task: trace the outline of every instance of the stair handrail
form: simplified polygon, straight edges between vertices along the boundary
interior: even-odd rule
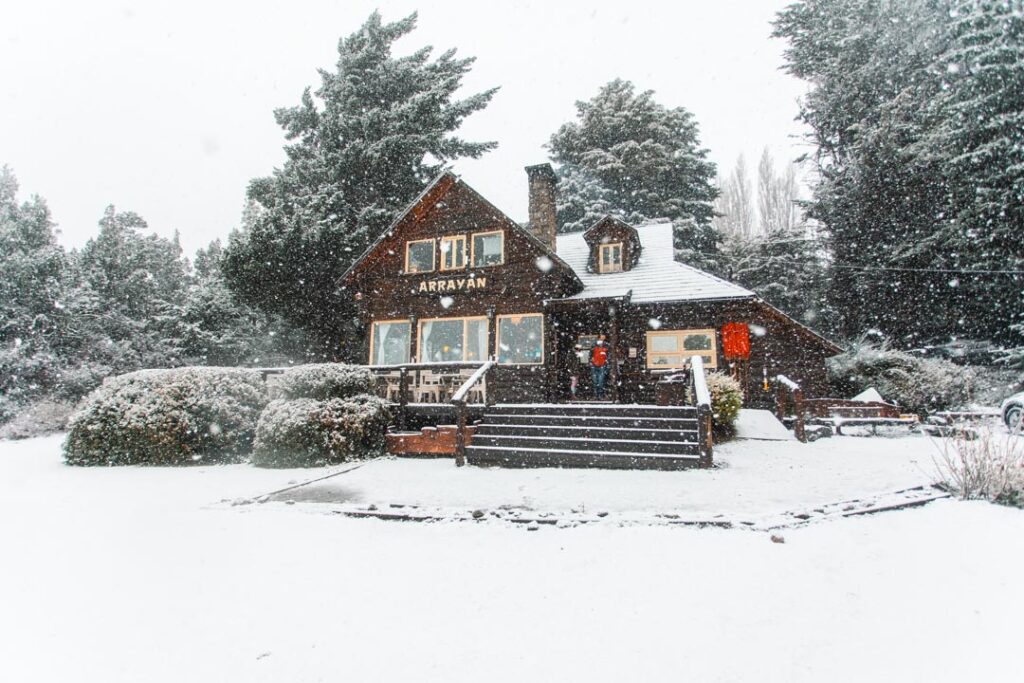
[[[793,431],[798,441],[807,442],[804,420],[803,393],[800,384],[782,374],[775,375],[776,393],[776,415],[781,422],[785,416],[785,407],[787,392],[792,401],[795,419]]]
[[[455,455],[456,465],[462,467],[465,463],[467,414],[466,397],[471,389],[484,378],[489,376],[496,364],[495,360],[491,359],[484,362],[453,394],[450,400],[455,412],[456,426],[456,434]],[[489,381],[485,386],[485,404],[490,405],[490,393],[487,389],[488,384],[494,385]]]
[[[713,463],[713,438],[711,397],[706,380],[702,356],[697,355],[690,358],[691,380],[694,392],[694,397],[697,407],[698,435],[700,466],[709,469]]]

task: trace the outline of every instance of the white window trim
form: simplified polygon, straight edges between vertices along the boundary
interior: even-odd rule
[[[598,254],[598,273],[604,273],[623,272],[624,268],[624,245],[621,241],[616,243],[600,244]],[[615,247],[619,247],[619,260],[617,264],[615,263],[610,264],[606,270],[603,257],[605,250],[612,251]]]
[[[466,259],[467,255],[467,239],[466,235],[447,235],[440,238],[440,271],[449,271],[464,270],[467,265]],[[458,244],[462,255],[462,264],[449,267],[445,267],[445,261],[446,253],[443,247],[445,242],[451,242],[454,250]]]
[[[646,355],[645,364],[648,369],[672,369],[684,367],[688,359],[694,356],[710,356],[712,362],[704,364],[707,369],[717,369],[718,343],[716,330],[712,328],[705,329],[690,329],[650,331],[646,332]],[[671,336],[678,337],[680,350],[673,352],[651,352],[651,339],[662,336]],[[708,350],[687,350],[682,348],[682,341],[688,335],[704,335],[710,338],[712,342],[712,348]],[[681,356],[682,362],[678,365],[652,365],[652,357],[669,356]]]
[[[421,319],[418,321],[417,334],[417,359],[423,363],[422,351],[423,331],[423,324],[430,322],[450,322],[461,321],[463,324],[463,351],[461,361],[467,361],[466,355],[468,348],[466,341],[468,337],[468,321],[479,320],[485,321],[488,343],[489,347],[490,331],[486,316],[469,316],[463,317],[459,316],[457,317],[449,317]],[[482,362],[487,359],[488,352],[488,348],[483,349],[483,358],[477,359],[471,359],[474,361],[478,360]]]
[[[504,365],[542,365],[545,360],[545,322],[543,313],[531,312],[533,313],[511,314],[502,314],[496,316],[496,345],[495,354],[500,363],[501,353],[500,349],[501,337],[501,320],[508,318],[539,317],[541,321],[540,346],[541,350],[541,356],[539,361],[512,363],[501,363]]]
[[[437,247],[435,238],[414,240],[406,242],[405,255],[405,263],[404,272],[408,274],[420,274],[434,272],[437,270]],[[430,270],[409,271],[409,259],[410,249],[412,245],[426,242],[430,242],[432,246],[432,264]]]
[[[471,268],[485,268],[499,266],[505,264],[505,238],[504,240],[505,231],[501,230],[496,230],[492,231],[485,231],[472,233],[470,237],[470,260],[469,264]],[[475,256],[475,238],[479,236],[496,235],[500,235],[501,245],[501,259],[499,263],[483,265],[476,265]]]
[[[383,365],[388,365],[383,363],[373,363],[373,355],[375,346],[376,326],[379,324],[404,324],[409,325],[410,339],[412,332],[412,325],[410,319],[406,318],[404,319],[380,320],[375,320],[371,321],[370,330],[370,342],[368,358],[368,364],[372,367]]]

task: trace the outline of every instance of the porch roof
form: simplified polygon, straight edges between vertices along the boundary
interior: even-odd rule
[[[582,232],[557,235],[557,253],[575,272],[585,287],[582,291],[563,300],[581,300],[630,296],[633,303],[650,303],[659,302],[754,298],[754,292],[698,269],[674,260],[673,230],[671,223],[649,223],[635,227],[643,247],[639,261],[630,271],[599,274],[588,270],[590,251]]]

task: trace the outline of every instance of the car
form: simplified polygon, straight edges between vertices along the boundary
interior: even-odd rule
[[[1021,432],[1024,427],[1021,423],[1022,417],[1024,414],[1024,391],[1011,396],[1003,401],[1000,408],[1001,415],[1008,429],[1012,432]]]

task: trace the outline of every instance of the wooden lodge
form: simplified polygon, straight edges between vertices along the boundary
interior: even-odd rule
[[[342,285],[359,304],[366,331],[366,361],[391,380],[386,391],[392,399],[420,407],[429,420],[431,406],[498,404],[489,412],[514,415],[507,423],[520,426],[492,436],[484,418],[469,449],[470,461],[489,462],[480,444],[493,443],[497,460],[515,464],[587,464],[599,466],[653,467],[669,459],[650,459],[660,449],[671,455],[681,449],[660,439],[681,434],[694,452],[670,467],[694,464],[702,434],[685,435],[690,425],[675,420],[696,420],[696,406],[665,405],[664,379],[692,366],[732,374],[743,384],[746,406],[768,407],[775,400],[774,378],[782,374],[801,386],[805,396],[821,395],[825,388],[825,359],[841,349],[759,298],[754,292],[674,260],[673,229],[666,221],[633,226],[608,216],[582,232],[557,235],[555,219],[555,176],[549,164],[528,167],[530,223],[525,228],[510,219],[451,172],[441,174],[343,276]],[[571,399],[567,357],[578,343],[588,350],[600,334],[606,335],[610,354],[605,402],[584,403],[590,395],[589,374],[584,367],[576,402]],[[609,442],[603,452],[623,455],[619,458],[594,456],[595,434],[580,427],[581,421],[591,426],[601,421]],[[635,423],[643,445],[627,448],[626,423]],[[534,426],[536,442],[506,443]],[[586,457],[557,456],[585,443]],[[438,420],[451,421],[450,407],[434,414]],[[687,395],[697,403],[702,386]],[[709,447],[700,464],[711,464]]]

